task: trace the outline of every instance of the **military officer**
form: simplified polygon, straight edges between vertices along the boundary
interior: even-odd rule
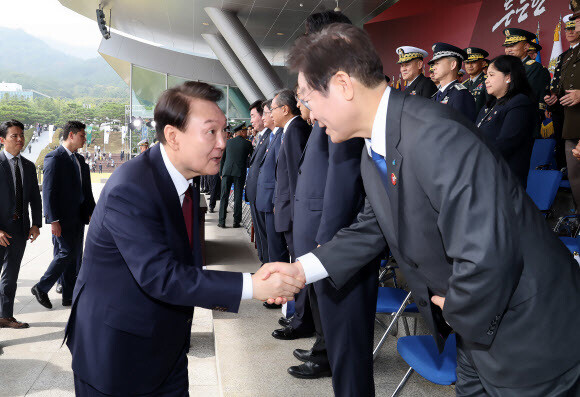
[[[467,58],[467,54],[461,49],[455,46],[445,43],[435,43],[432,48],[433,52],[433,57],[428,63],[434,65],[434,74],[440,85],[439,89],[436,94],[432,97],[434,101],[449,105],[456,109],[471,121],[475,123],[476,114],[474,98],[466,88],[457,81],[460,68],[463,61]]]
[[[473,96],[475,100],[476,114],[478,114],[480,110],[484,105],[486,101],[486,97],[484,68],[486,64],[485,60],[489,53],[481,48],[473,47],[469,47],[463,50],[467,53],[467,59],[464,61],[465,69],[469,77],[463,84]]]
[[[434,65],[431,64],[429,67],[429,77],[434,84],[435,84],[438,89],[439,87],[439,81],[435,78],[434,71]]]
[[[406,81],[406,86],[404,90],[405,94],[422,96],[430,99],[437,91],[437,87],[432,80],[426,77],[422,72],[424,63],[423,59],[429,54],[426,51],[416,47],[408,46],[398,47],[396,51],[399,57],[398,63],[400,66],[401,77]]]
[[[566,29],[566,38],[570,43],[571,48],[562,54],[557,66],[551,88],[552,94],[545,97],[546,102],[552,106],[556,106],[558,102],[563,109],[563,115],[562,138],[564,141],[564,148],[569,179],[573,196],[577,207],[577,212],[579,212],[580,206],[580,163],[573,156],[572,151],[580,138],[580,86],[580,35],[580,31],[576,30],[574,20],[571,20],[572,13],[563,18]]]
[[[505,40],[503,45],[505,48],[505,54],[515,56],[521,59],[524,64],[528,81],[533,91],[534,97],[534,102],[538,103],[538,121],[537,126],[534,132],[534,137],[540,137],[540,122],[544,117],[544,113],[546,109],[546,104],[544,101],[544,96],[549,94],[549,89],[551,77],[549,71],[539,63],[529,57],[528,52],[531,44],[538,45],[532,41],[537,38],[534,33],[518,28],[510,28],[504,30]]]
[[[535,60],[537,57],[538,53],[542,50],[542,46],[539,43],[533,42],[531,43],[527,53],[530,58],[531,59]]]

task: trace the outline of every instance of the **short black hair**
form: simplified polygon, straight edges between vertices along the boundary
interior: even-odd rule
[[[328,25],[335,23],[341,23],[352,24],[351,20],[345,15],[341,12],[330,10],[312,14],[308,16],[305,22],[306,34],[310,34],[318,32],[323,28]]]
[[[506,95],[505,95],[497,101],[499,104],[504,103],[516,95],[521,93],[529,97],[533,102],[533,92],[526,76],[525,68],[519,57],[508,55],[500,55],[491,61],[490,66],[493,65],[495,69],[496,69],[503,74],[510,74],[510,81]],[[486,106],[490,107],[497,102],[496,98],[490,94]]]
[[[24,130],[24,125],[20,121],[13,119],[11,119],[11,120],[3,122],[0,125],[0,137],[4,138],[5,139],[7,135],[8,129],[12,127],[18,127],[23,130]]]
[[[156,123],[156,139],[164,145],[166,141],[164,134],[164,129],[168,124],[182,131],[187,127],[188,116],[192,110],[191,99],[201,99],[217,103],[223,96],[223,92],[208,83],[188,81],[180,85],[169,89],[163,92],[156,105],[154,111],[154,119]]]
[[[256,100],[256,101],[252,103],[249,107],[249,111],[253,110],[251,109],[256,109],[256,110],[261,117],[263,113],[263,101],[261,100]]]
[[[288,106],[289,110],[292,115],[300,115],[300,111],[297,105],[296,95],[293,90],[287,89],[283,89],[276,92],[274,97],[278,106]]]
[[[325,94],[328,89],[328,84],[332,76],[339,71],[343,71],[361,82],[366,87],[373,88],[385,82],[382,62],[369,37],[364,30],[349,24],[339,23],[328,26],[319,32],[303,36],[297,40],[290,51],[287,64],[292,71],[303,74],[309,86]]]
[[[65,125],[63,129],[61,137],[62,137],[63,141],[67,140],[71,132],[76,135],[79,132],[85,130],[86,126],[85,124],[79,121],[73,121],[68,121]]]

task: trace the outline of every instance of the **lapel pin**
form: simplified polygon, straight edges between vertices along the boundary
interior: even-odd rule
[[[393,160],[392,165],[395,166],[396,162],[397,161]]]
[[[395,174],[393,172],[391,175],[391,180],[393,185],[395,186],[397,183],[397,178]]]

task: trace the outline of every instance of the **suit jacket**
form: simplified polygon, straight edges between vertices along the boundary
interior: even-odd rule
[[[248,160],[253,150],[251,142],[241,136],[237,136],[227,141],[226,148],[223,154],[220,165],[220,175],[223,176],[246,177]]]
[[[342,228],[351,224],[355,219],[364,202],[364,192],[360,170],[360,152],[364,144],[364,139],[354,139],[340,143],[332,143],[330,139],[326,134],[326,128],[322,127],[315,123],[300,161],[293,206],[293,239],[296,256],[300,256],[309,252],[319,245],[328,242]]]
[[[44,160],[43,177],[43,201],[46,223],[51,223],[55,221],[66,222],[77,222],[87,224],[95,207],[95,203],[92,192],[89,166],[85,162],[84,157],[77,153],[73,153],[80,164],[82,185],[74,169],[76,166],[63,145],[47,154]]]
[[[487,100],[487,93],[485,85],[485,77],[483,71],[473,82],[469,77],[463,84],[473,96],[475,100],[475,106],[476,114],[479,114],[480,111],[484,106]]]
[[[72,310],[65,336],[73,357],[72,368],[76,375],[103,393],[122,395],[146,394],[152,392],[165,380],[189,342],[193,307],[197,306],[216,310],[237,312],[240,302],[243,281],[241,273],[203,270],[200,257],[191,250],[179,198],[162,158],[158,144],[116,170],[103,189],[87,234],[83,264],[75,286]]]
[[[281,144],[283,129],[278,129],[276,133],[272,136],[272,141],[268,137],[266,152],[259,165],[256,204],[256,210],[263,212],[273,212],[274,204],[273,205],[274,192],[276,185],[276,164]]]
[[[264,158],[269,141],[269,136],[272,130],[267,129],[262,136],[256,146],[250,158],[249,167],[246,183],[246,200],[252,203],[255,203],[257,194],[257,189],[258,177],[261,163]]]
[[[440,95],[438,91],[432,98],[435,101],[450,106],[460,112],[465,117],[473,123],[475,121],[477,114],[475,110],[475,101],[471,93],[461,84],[456,81],[449,84],[445,90]],[[437,98],[439,95],[439,101]]]
[[[422,96],[427,98],[431,98],[437,91],[437,87],[432,80],[421,73],[417,77],[410,85],[405,88],[404,93],[408,95],[417,95]]]
[[[296,186],[296,182],[298,174],[298,164],[307,142],[312,128],[299,116],[290,122],[283,136],[277,163],[276,168],[276,185],[274,199],[275,216],[274,214],[275,226],[277,232],[283,232],[291,230],[293,214],[293,208],[292,203]]]
[[[42,205],[35,164],[20,155],[21,165],[23,172],[22,185],[23,183],[23,210],[24,230],[27,233],[31,226],[30,215],[32,215],[32,225],[42,227]],[[14,179],[9,162],[3,150],[0,150],[0,230],[10,233],[11,226],[16,204],[15,197]]]
[[[527,178],[529,171],[530,158],[534,141],[533,134],[535,127],[536,106],[525,94],[518,94],[504,103],[495,105],[491,108],[483,108],[480,112],[476,122],[489,144],[499,151],[524,188],[527,186]]]
[[[365,147],[362,154],[361,171],[367,196],[364,209],[359,215],[356,223],[338,233],[332,241],[313,251],[324,265],[333,283],[339,289],[359,269],[388,245],[405,277],[420,311],[425,318],[440,349],[448,332],[446,321],[460,336],[471,352],[478,374],[496,386],[523,387],[551,380],[576,364],[580,355],[577,332],[580,326],[580,268],[566,247],[559,241],[498,152],[486,145],[476,127],[448,107],[434,106],[422,98],[403,95],[393,90],[390,95],[386,121],[386,170],[391,176],[385,184]],[[434,294],[446,297],[443,312],[429,301]]]

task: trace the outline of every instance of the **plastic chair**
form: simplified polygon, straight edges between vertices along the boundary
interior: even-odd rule
[[[415,303],[410,303],[411,293],[399,288],[385,287],[379,287],[378,293],[376,313],[394,315],[388,326],[383,323],[382,321],[375,317],[375,321],[379,323],[382,327],[386,329],[379,342],[373,352],[373,359],[376,359],[379,350],[385,342],[389,333],[398,320],[402,315],[409,316],[417,316],[419,312]],[[403,316],[405,330],[408,336],[410,334],[409,325],[408,327],[407,319]]]
[[[453,333],[447,339],[445,345],[444,350],[440,355],[436,344],[432,336],[428,335],[412,336],[398,338],[397,349],[400,355],[407,363],[410,367],[405,375],[397,387],[392,396],[397,396],[404,386],[414,371],[430,382],[441,385],[451,385],[457,381],[456,373],[457,361],[456,337]]]
[[[556,141],[553,139],[536,139],[534,143],[530,160],[530,170],[547,169],[551,169],[555,163],[555,151]]]
[[[562,174],[560,171],[550,170],[534,170],[530,170],[528,175],[526,192],[534,202],[540,211],[547,215],[549,212],[556,196],[562,178]]]

